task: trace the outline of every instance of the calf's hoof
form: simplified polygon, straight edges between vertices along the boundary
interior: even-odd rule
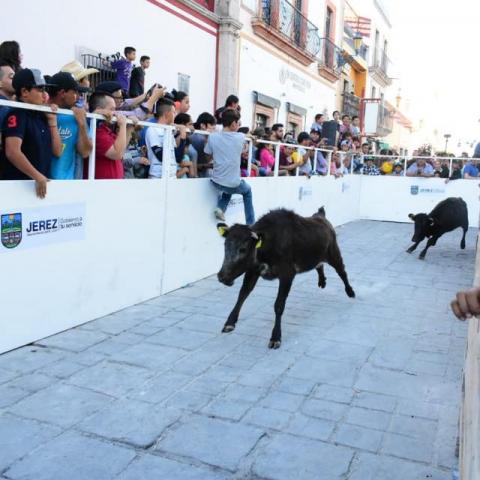
[[[425,254],[420,254],[418,258],[421,260],[424,260],[425,258]]]
[[[352,287],[348,287],[345,289],[346,291],[347,296],[351,298],[355,298],[355,293]]]
[[[235,325],[225,325],[222,330],[222,333],[228,333],[232,332],[235,328]]]
[[[324,289],[326,286],[326,281],[325,279],[323,280],[319,280],[318,285],[320,288]]]
[[[460,247],[462,250],[465,249],[465,243],[462,243]]]
[[[277,341],[271,340],[270,339],[268,346],[268,348],[272,349],[276,349],[280,348],[281,344],[281,340],[275,340]]]
[[[409,254],[413,252],[413,249],[412,248],[408,248],[406,251],[406,253],[410,253]]]

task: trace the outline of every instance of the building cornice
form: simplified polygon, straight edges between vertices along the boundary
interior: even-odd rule
[[[177,2],[178,2],[203,15],[203,16],[216,23],[220,23],[220,18],[218,15],[204,7],[199,4],[193,0],[177,0]]]

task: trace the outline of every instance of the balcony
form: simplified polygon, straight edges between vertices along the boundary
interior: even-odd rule
[[[337,46],[329,38],[320,38],[320,50],[317,57],[319,73],[321,76],[333,83],[337,81],[340,78],[343,67],[346,62],[342,49]]]
[[[360,109],[361,99],[353,94],[346,92],[342,93],[343,98],[342,109],[342,113],[345,114],[352,116],[350,117],[356,116],[360,116]]]
[[[392,79],[388,75],[388,70],[390,63],[390,61],[385,52],[377,49],[374,53],[372,65],[369,68],[369,72],[374,79],[384,87],[391,85]]]
[[[252,19],[252,26],[255,33],[256,34],[274,45],[306,66],[310,65],[314,61],[320,49],[320,38],[318,32],[318,28],[311,22],[294,6],[286,0],[261,0],[259,8],[258,15]]]
[[[344,32],[343,41],[354,51],[355,51],[354,40],[355,33],[345,22],[344,28]],[[361,47],[360,48],[356,54],[364,60],[367,61],[368,47],[368,46],[362,43]]]

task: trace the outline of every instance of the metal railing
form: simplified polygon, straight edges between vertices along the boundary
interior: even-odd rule
[[[286,0],[261,0],[260,7],[260,18],[267,24],[281,34],[288,40],[293,42],[296,46],[314,57],[316,56],[320,49],[320,40],[318,27],[308,20],[299,9]]]
[[[388,77],[388,71],[390,63],[390,60],[386,54],[384,50],[377,49],[376,51],[375,49],[372,63],[371,68],[377,69],[386,77]]]
[[[320,46],[321,46],[319,54],[317,58],[318,61],[321,66],[326,68],[339,75],[341,72],[346,62],[341,49],[333,42],[329,39],[324,37],[320,39]]]
[[[295,164],[294,175],[298,176],[302,174],[302,166],[309,162],[310,166],[306,175],[330,175],[332,171],[332,158],[335,162],[338,154],[340,161],[340,168],[345,173],[351,173],[367,174],[363,167],[368,160],[373,160],[373,164],[381,170],[383,162],[390,162],[394,168],[395,164],[402,164],[402,176],[408,175],[408,169],[417,159],[422,159],[432,164],[439,162],[439,165],[448,166],[448,179],[458,179],[463,178],[462,171],[465,162],[472,162],[475,166],[480,167],[480,159],[457,157],[441,157],[431,156],[427,157],[413,156],[364,154],[352,152],[335,152],[331,149],[297,145],[260,139],[259,143],[274,145],[275,159],[273,176],[278,176],[281,169],[280,161],[281,147],[312,152],[311,156],[302,164]],[[93,180],[95,176],[95,146],[97,121],[106,120],[103,115],[88,113],[90,137],[94,146],[89,158],[88,171],[88,180]],[[0,100],[0,107],[18,108],[49,113],[73,115],[71,110],[63,109],[53,110],[48,106],[33,105],[15,101]],[[176,159],[169,157],[172,150],[173,135],[164,135],[164,158],[162,164],[162,180],[169,180],[169,170]],[[141,121],[136,124],[146,128],[156,128],[171,132],[175,131],[175,126],[163,125],[155,123]],[[247,137],[248,147],[248,176],[251,174],[253,159],[253,139]],[[195,130],[196,133],[208,136],[209,132]],[[127,124],[133,124],[132,120],[127,120]],[[323,165],[319,165],[323,160]]]

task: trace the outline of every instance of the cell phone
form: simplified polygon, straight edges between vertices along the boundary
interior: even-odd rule
[[[151,88],[147,91],[146,96],[146,100],[148,100],[152,94],[155,87],[159,85],[156,83],[154,84],[153,84]]]

